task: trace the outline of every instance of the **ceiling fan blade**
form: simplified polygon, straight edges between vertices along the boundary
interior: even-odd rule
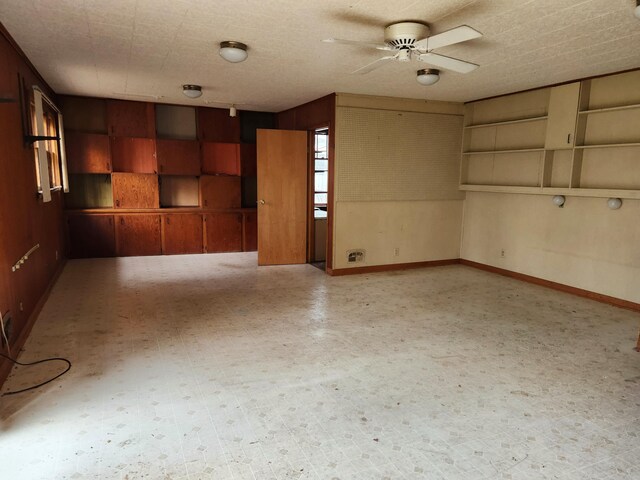
[[[418,60],[419,60],[433,66],[447,70],[449,70],[460,73],[470,73],[479,67],[479,65],[469,62],[434,53],[427,53],[418,55]]]
[[[387,45],[383,44],[378,44],[370,42],[366,42],[349,40],[332,38],[324,39],[323,42],[328,43],[332,43],[361,46],[378,49],[379,50],[387,50],[385,51],[393,50],[393,48]]]
[[[414,45],[418,50],[425,50],[429,51],[446,46],[482,37],[482,33],[466,25],[460,26],[415,42]]]
[[[362,67],[352,72],[352,74],[365,74],[370,72],[384,65],[389,61],[395,59],[397,55],[387,56],[379,58],[373,62]]]

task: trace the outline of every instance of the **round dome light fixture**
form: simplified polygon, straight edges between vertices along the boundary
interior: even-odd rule
[[[244,61],[248,56],[247,50],[247,46],[243,43],[235,41],[224,41],[220,43],[220,48],[219,53],[221,57],[228,61],[232,63],[238,63]]]
[[[636,0],[636,7],[634,11],[634,15],[639,19],[640,19],[640,0]]]
[[[607,201],[607,205],[609,209],[614,210],[621,208],[622,204],[622,200],[619,198],[609,198]]]
[[[194,99],[199,98],[202,94],[202,87],[199,85],[190,84],[186,84],[182,86],[183,90],[183,94],[189,98]]]
[[[564,196],[562,195],[555,195],[552,200],[553,204],[561,208],[564,206],[566,200]]]
[[[433,85],[439,81],[440,77],[440,71],[437,69],[422,69],[417,71],[417,80],[421,85],[428,86]]]

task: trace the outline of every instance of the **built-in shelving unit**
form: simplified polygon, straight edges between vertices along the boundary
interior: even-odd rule
[[[460,190],[503,193],[552,195],[556,194],[592,197],[640,198],[640,88],[640,71],[628,72],[466,104],[460,185]]]

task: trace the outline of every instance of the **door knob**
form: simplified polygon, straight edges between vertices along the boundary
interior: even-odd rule
[[[262,199],[260,199],[259,202],[262,206],[263,205],[265,204],[265,201]]]

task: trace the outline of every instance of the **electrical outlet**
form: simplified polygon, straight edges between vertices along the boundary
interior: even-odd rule
[[[400,252],[399,246],[398,248],[397,246],[394,250],[394,254],[395,256],[399,256]]]
[[[351,250],[347,251],[347,258],[349,263],[362,262],[364,261],[365,254],[365,250]]]
[[[503,258],[505,258],[506,254],[505,256],[505,250],[503,249],[501,249],[500,257]]]

